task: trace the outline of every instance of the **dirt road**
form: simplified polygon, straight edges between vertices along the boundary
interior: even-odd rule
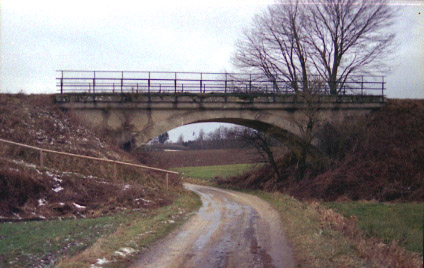
[[[209,187],[189,184],[185,184],[186,188],[195,192],[201,197],[203,205],[197,213],[191,219],[165,239],[157,243],[146,252],[140,258],[132,267],[191,267],[196,268],[211,267],[295,267],[290,246],[282,230],[281,220],[277,212],[264,201],[254,196],[246,194]]]

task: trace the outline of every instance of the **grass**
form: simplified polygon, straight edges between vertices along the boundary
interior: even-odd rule
[[[149,211],[124,212],[111,216],[88,219],[79,219],[57,220],[10,223],[0,223],[0,267],[23,267],[36,264],[41,267],[52,267],[59,258],[67,256],[62,264],[63,267],[89,267],[90,263],[95,263],[97,258],[108,257],[116,250],[124,246],[131,247],[137,250],[144,246],[165,235],[186,220],[188,214],[200,206],[200,199],[192,193],[183,193],[172,205]],[[137,245],[133,245],[135,237],[141,233],[150,233],[141,240],[137,241]],[[70,256],[85,256],[77,261]],[[98,247],[100,242],[102,250],[89,250]],[[88,256],[83,252],[89,251]]]
[[[293,247],[296,259],[299,267],[366,267],[366,264],[357,251],[354,246],[342,233],[335,230],[328,225],[323,223],[320,214],[310,205],[284,194],[278,193],[271,193],[260,191],[249,191],[248,193],[256,195],[269,203],[280,213],[285,231]]]
[[[401,246],[411,251],[421,254],[423,253],[423,219],[424,203],[382,203],[357,201],[359,202],[335,202],[325,203],[325,206],[332,209],[346,217],[353,216],[357,216],[358,220],[358,227],[365,232],[368,237],[377,237],[386,243],[395,241]]]
[[[129,264],[134,261],[138,254],[155,241],[165,236],[188,219],[192,212],[198,209],[201,204],[200,198],[196,195],[190,192],[184,192],[172,205],[160,208],[152,215],[145,217],[141,215],[131,218],[123,224],[120,225],[115,232],[99,239],[86,250],[72,257],[65,258],[59,263],[58,267],[68,268],[73,267],[89,267],[99,259],[106,259],[110,262],[101,267],[111,267],[115,268],[122,267],[128,267]],[[123,248],[132,249],[134,253],[123,256],[118,254]]]
[[[89,219],[78,219],[39,221],[12,223],[0,223],[0,266],[4,265],[8,267],[23,267],[29,264],[39,263],[41,259],[45,258],[52,254],[58,255],[67,254],[72,254],[87,247],[96,241],[100,236],[109,234],[115,231],[119,225],[127,220],[132,215],[123,213],[112,216]]]
[[[238,175],[253,168],[258,166],[260,164],[233,164],[231,165],[205,166],[175,168],[174,170],[180,172],[184,173],[184,177],[188,177],[192,178],[210,180],[218,176],[225,178],[225,177]]]

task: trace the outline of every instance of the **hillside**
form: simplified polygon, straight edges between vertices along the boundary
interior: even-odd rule
[[[0,143],[0,220],[38,219],[64,217],[88,217],[102,215],[126,209],[148,209],[171,203],[176,194],[181,188],[181,183],[174,178],[169,179],[174,185],[169,194],[165,194],[165,190],[163,186],[164,175],[135,168],[117,168],[118,180],[112,183],[113,165],[99,162],[49,154],[45,155],[44,163],[46,168],[42,169],[38,167],[39,159],[39,152],[24,148]],[[85,127],[70,113],[64,113],[54,105],[52,97],[47,95],[16,95],[0,94],[0,138],[52,150],[115,160],[138,163],[135,157],[108,143],[89,129]]]
[[[301,182],[297,182],[294,178],[297,163],[295,155],[287,154],[279,162],[280,173],[285,177],[282,182],[277,181],[271,168],[266,166],[253,172],[249,172],[222,182],[228,184],[244,187],[286,192],[296,197],[301,198],[323,199],[328,201],[339,200],[356,200],[360,199],[386,201],[398,200],[403,201],[424,201],[424,100],[388,100],[386,107],[364,118],[352,118],[338,125],[326,125],[320,132],[318,136],[320,148],[326,155],[328,160],[318,166],[309,163],[306,177]]]

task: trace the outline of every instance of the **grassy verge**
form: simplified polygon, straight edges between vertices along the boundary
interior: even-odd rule
[[[377,237],[386,243],[395,241],[401,246],[411,251],[422,254],[423,250],[423,219],[424,203],[388,203],[366,202],[357,201],[359,202],[337,202],[325,203],[325,206],[332,209],[346,217],[356,216],[358,220],[357,225],[369,237]]]
[[[366,264],[357,251],[354,246],[342,233],[335,230],[328,225],[323,223],[321,216],[312,206],[286,195],[278,193],[269,193],[261,191],[256,191],[248,193],[258,196],[272,205],[281,215],[285,230],[292,244],[299,267],[366,267]]]
[[[192,212],[199,208],[201,204],[200,198],[196,195],[190,192],[184,192],[172,205],[160,208],[152,215],[147,216],[141,215],[130,218],[123,224],[121,224],[114,233],[100,238],[91,246],[79,254],[64,259],[59,263],[58,267],[88,267],[92,264],[98,263],[101,259],[103,263],[100,267],[128,267],[129,263],[133,262],[139,253],[140,253],[153,242],[165,236],[188,219]]]
[[[123,212],[112,216],[87,219],[79,219],[57,220],[12,223],[0,223],[0,267],[25,267],[29,265],[37,265],[41,267],[52,267],[59,258],[67,256],[62,263],[61,267],[88,267],[99,258],[108,258],[112,260],[111,255],[122,247],[131,247],[136,252],[153,241],[165,235],[171,230],[183,222],[188,214],[200,206],[200,199],[192,193],[185,193],[171,205],[152,211]],[[144,237],[136,237],[142,233],[146,233]],[[84,258],[70,258],[75,255]],[[101,248],[101,250],[92,250],[96,249]],[[89,254],[83,253],[87,251]]]
[[[216,176],[225,177],[238,175],[246,171],[258,166],[260,164],[234,164],[230,165],[206,166],[176,168],[173,170],[184,173],[184,177],[187,177],[199,179],[210,180],[216,177]]]

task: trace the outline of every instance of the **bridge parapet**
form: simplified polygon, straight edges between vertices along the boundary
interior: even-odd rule
[[[272,81],[265,77],[255,74],[231,73],[171,72],[113,71],[64,71],[57,72],[57,88],[61,95],[65,95],[77,93],[82,94],[78,100],[84,100],[98,101],[121,98],[121,101],[129,98],[133,101],[138,98],[143,101],[146,96],[148,102],[152,96],[161,95],[165,97],[171,95],[176,99],[183,98],[201,101],[213,98],[224,99],[237,97],[237,102],[246,99],[254,101],[273,102],[296,102],[298,99],[292,86],[292,82],[285,80],[276,80]],[[323,83],[319,91],[319,101],[346,102],[384,102],[384,93],[385,87],[384,76],[351,76],[349,80],[338,84],[339,94],[331,96],[327,83]],[[75,97],[66,97],[59,100],[65,101],[71,99],[77,100]],[[118,98],[109,94],[121,94]]]
[[[217,103],[254,104],[252,103],[261,104],[284,103],[300,104],[304,102],[297,94],[262,94],[258,93],[252,94],[240,94],[234,93],[230,94],[210,93],[201,94],[187,93],[168,94],[162,93],[125,93],[119,94],[115,93],[98,93],[94,94],[86,93],[71,93],[67,94],[56,94],[56,103],[144,103],[181,103]],[[385,100],[383,96],[365,95],[318,95],[316,99],[318,103],[346,103],[357,103],[382,104]]]

